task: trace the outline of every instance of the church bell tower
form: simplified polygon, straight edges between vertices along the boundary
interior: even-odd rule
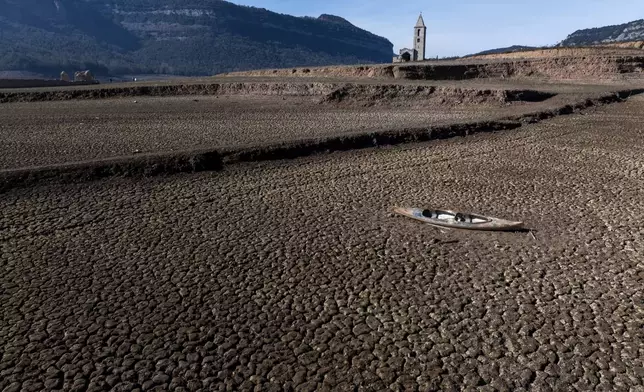
[[[416,24],[414,28],[414,56],[413,61],[422,61],[425,59],[426,39],[427,28],[425,24],[421,13]]]

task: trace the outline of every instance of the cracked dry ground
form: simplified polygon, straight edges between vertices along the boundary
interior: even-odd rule
[[[19,189],[0,195],[2,346],[0,391],[59,389],[72,390],[364,390],[592,390],[643,391],[644,279],[641,196],[644,191],[644,99],[636,98],[584,115],[567,116],[514,131],[395,148],[334,154],[291,161],[232,166],[223,172],[139,180],[113,180],[82,184]],[[389,213],[396,204],[445,206],[523,220],[536,234],[441,231]]]

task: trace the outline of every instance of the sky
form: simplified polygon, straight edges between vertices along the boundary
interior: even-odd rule
[[[433,1],[411,0],[398,1],[394,0],[232,0],[233,3],[264,8],[276,12],[298,16],[318,16],[323,13],[341,16],[357,26],[388,39],[394,44],[394,51],[413,44],[413,28],[421,11],[428,30],[426,58],[472,54],[483,50],[516,45],[540,46],[556,44],[578,29],[620,24],[644,18],[644,0],[478,0],[451,0]]]

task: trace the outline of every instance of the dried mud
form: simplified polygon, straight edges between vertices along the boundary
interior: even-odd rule
[[[26,186],[46,182],[67,183],[93,181],[110,177],[146,177],[179,173],[193,173],[203,171],[212,171],[221,170],[223,163],[221,155],[218,151],[208,150],[155,154],[145,154],[141,156],[133,156],[47,166],[6,171],[0,171],[0,192],[19,186]]]
[[[556,108],[501,118],[491,121],[471,122],[441,125],[413,127],[401,125],[393,129],[379,128],[372,132],[354,131],[337,136],[330,134],[320,138],[286,139],[280,143],[273,135],[268,143],[256,143],[247,147],[240,144],[228,147],[213,147],[196,151],[185,151],[172,153],[148,154],[138,157],[122,158],[92,161],[69,164],[5,170],[0,172],[0,190],[6,191],[12,188],[33,184],[43,181],[77,182],[103,178],[107,176],[141,176],[220,169],[224,165],[238,162],[289,159],[315,154],[417,142],[461,136],[484,132],[515,129],[527,123],[534,123],[557,116],[575,113],[588,108],[619,102],[632,95],[644,92],[644,90],[631,90],[601,95],[601,96]]]
[[[628,56],[596,56],[537,58],[529,59],[510,59],[503,57],[496,59],[467,59],[448,62],[433,61],[418,63],[387,65],[376,65],[282,69],[276,69],[229,73],[223,76],[262,76],[285,77],[289,76],[318,77],[333,77],[426,80],[464,80],[484,78],[525,78],[559,80],[616,80],[628,77],[641,77],[644,72],[644,55],[639,54]]]
[[[215,83],[201,83],[112,87],[108,86],[95,89],[63,89],[44,91],[34,91],[24,90],[17,92],[0,92],[0,103],[101,99],[146,96],[158,97],[165,96],[310,96],[320,96],[325,101],[333,100],[333,96],[340,98],[348,95],[371,100],[379,99],[384,102],[390,98],[423,98],[431,96],[440,100],[478,103],[486,101],[504,102],[525,101],[534,102],[549,98],[546,92],[527,90],[466,88],[450,86],[425,86],[390,84],[372,85],[346,81],[322,82],[295,81],[289,82],[259,82],[250,80],[245,82]]]
[[[96,85],[100,83],[96,81],[73,81],[53,80],[31,79],[0,79],[0,89],[30,88],[41,87],[54,87],[59,86],[68,87],[73,86]]]
[[[644,41],[627,42],[610,44],[604,44],[600,46],[588,47],[571,47],[555,48],[531,50],[506,53],[491,54],[468,56],[467,59],[479,59],[483,60],[496,59],[536,59],[566,57],[572,58],[589,57],[597,58],[598,57],[604,57],[611,58],[629,56],[634,56],[638,57],[643,55],[641,49],[644,48]]]
[[[538,97],[549,98],[545,92],[506,90],[484,90],[442,86],[419,86],[387,84],[383,85],[364,85],[347,82],[254,82],[250,81],[235,83],[204,83],[149,86],[111,87],[95,89],[56,90],[48,91],[28,91],[0,93],[0,103],[77,100],[119,98],[143,96],[182,96],[186,95],[209,96],[321,96],[325,102],[331,100],[335,97],[360,96],[370,100],[379,99],[385,101],[389,98],[422,98],[430,96],[453,101],[466,101],[472,96],[471,102],[478,103],[490,100],[501,102],[526,101],[536,102]]]
[[[136,97],[141,96],[182,96],[186,95],[203,96],[244,95],[260,95],[311,96],[324,95],[337,88],[337,84],[320,82],[302,83],[286,83],[275,82],[271,83],[205,83],[146,85],[135,85],[124,87],[111,87],[91,89],[63,89],[44,91],[0,92],[0,103],[79,100]]]
[[[494,103],[499,104],[518,102],[542,102],[553,97],[558,94],[543,91],[525,90],[509,90],[471,89],[444,87],[403,85],[363,85],[351,84],[337,89],[323,97],[321,103],[330,104],[377,106],[403,105],[408,106],[426,106],[474,104]]]
[[[39,186],[13,190],[0,196],[0,311],[3,317],[0,326],[0,390],[128,391],[133,390],[238,390],[353,391],[357,390],[490,391],[642,391],[644,370],[644,238],[641,231],[644,166],[644,101],[641,96],[582,115],[566,116],[507,132],[369,151],[356,151],[288,161],[234,165],[220,172],[138,180],[112,179],[89,184]],[[434,205],[522,220],[536,234],[445,232],[390,214],[393,205]]]

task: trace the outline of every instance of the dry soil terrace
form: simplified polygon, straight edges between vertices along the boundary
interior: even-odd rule
[[[14,103],[3,105],[0,115],[0,131],[3,154],[0,158],[0,167],[5,169],[131,155],[136,151],[147,153],[220,147],[238,147],[362,132],[375,129],[394,129],[402,127],[417,127],[486,118],[504,109],[489,110],[470,108],[448,108],[418,112],[412,109],[400,108],[331,108],[316,103],[320,99],[259,97],[199,97],[196,103],[193,97],[139,97],[136,104],[130,99],[122,99],[25,103]],[[509,115],[514,112],[505,107],[505,114]]]
[[[587,115],[571,115],[508,132],[392,148],[336,154],[289,161],[235,165],[220,172],[139,180],[118,179],[65,186],[50,185],[13,190],[0,196],[0,297],[1,325],[0,390],[122,390],[168,388],[228,390],[426,390],[643,391],[644,366],[644,239],[642,235],[644,178],[644,98],[636,97],[625,103],[604,107]],[[440,231],[390,214],[393,205],[443,206],[523,220],[536,234]]]
[[[280,83],[295,84],[318,83],[352,84],[369,85],[377,84],[416,85],[428,85],[442,87],[456,87],[466,88],[471,87],[485,89],[533,89],[558,92],[600,92],[606,90],[606,85],[629,87],[635,85],[644,86],[644,79],[612,80],[603,81],[597,80],[590,82],[586,80],[576,80],[572,79],[567,81],[542,79],[534,77],[504,79],[500,78],[483,78],[464,80],[414,80],[402,79],[392,80],[387,78],[326,75],[328,76],[299,74],[295,76],[284,76],[231,74],[208,77],[191,77],[162,80],[131,82],[105,83],[94,85],[67,87],[7,88],[0,89],[0,93],[6,93],[53,92],[79,90],[108,90],[135,87],[175,86],[180,85],[186,86],[225,83]]]
[[[152,153],[209,148],[235,148],[372,132],[428,127],[449,124],[496,120],[556,108],[580,102],[603,93],[636,86],[556,85],[541,85],[534,83],[475,82],[469,83],[437,83],[437,93],[423,96],[412,96],[417,91],[434,88],[425,84],[377,84],[373,83],[327,84],[320,88],[308,84],[285,82],[276,89],[272,83],[252,82],[246,77],[231,89],[240,93],[227,95],[199,95],[164,97],[143,97],[35,102],[16,102],[0,104],[0,170],[125,156],[137,153]],[[536,91],[552,91],[556,96],[541,102],[506,102],[495,100],[494,93],[532,88]],[[320,105],[325,93],[341,86],[352,86],[368,98]],[[403,88],[409,96],[400,93],[397,98],[389,100],[385,95]],[[292,96],[288,93],[304,93],[310,96]],[[487,91],[494,94],[488,97],[478,94]],[[282,93],[287,95],[260,95]]]

